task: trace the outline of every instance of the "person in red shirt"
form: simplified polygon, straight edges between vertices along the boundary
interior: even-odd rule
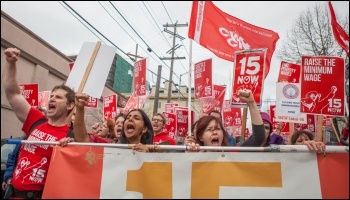
[[[7,60],[4,79],[4,85],[6,97],[13,110],[17,117],[23,124],[22,130],[27,135],[27,140],[38,141],[58,141],[67,137],[69,130],[66,120],[68,115],[72,112],[75,106],[74,98],[75,92],[70,88],[64,84],[56,86],[52,89],[46,116],[49,120],[37,126],[31,131],[31,127],[37,122],[45,118],[45,114],[30,105],[21,93],[17,78],[17,62],[20,56],[20,50],[13,48],[7,48],[4,52]],[[44,187],[49,168],[53,148],[49,145],[26,144],[22,144],[19,153],[16,166],[13,174],[12,183],[14,190],[11,198],[40,198]]]
[[[160,144],[165,142],[167,143],[168,141],[170,145],[176,145],[176,141],[168,135],[168,132],[163,131],[164,126],[166,122],[165,117],[160,113],[156,113],[152,118],[152,125],[154,134],[153,143],[154,144]]]

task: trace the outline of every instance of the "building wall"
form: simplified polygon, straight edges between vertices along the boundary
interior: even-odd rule
[[[172,85],[172,89],[173,89],[170,103],[178,103],[180,107],[181,106],[183,107],[187,107],[188,103],[188,92],[187,87],[181,86],[180,89],[180,94],[178,91],[175,86],[176,85]],[[164,84],[164,88],[159,89],[159,97],[158,101],[160,105],[160,107],[157,112],[161,113],[165,111],[165,105],[167,102],[168,94],[168,90],[167,90],[169,82],[168,84],[167,80]],[[156,88],[156,86],[152,86],[151,92],[148,99],[145,104],[145,109],[149,108],[150,109],[145,111],[147,111],[149,116],[152,116],[155,98],[156,92],[155,94]],[[201,114],[199,102],[198,101],[194,99],[194,94],[192,90],[191,97],[191,110],[193,110],[195,114],[195,120],[198,119]]]
[[[39,91],[51,90],[55,85],[62,84],[67,78],[69,74],[69,64],[72,60],[39,37],[26,28],[2,11],[1,14],[1,138],[18,137],[23,134],[21,130],[22,124],[15,115],[5,96],[3,82],[3,77],[6,72],[4,50],[9,47],[15,47],[21,50],[21,54],[20,59],[17,63],[17,78],[20,84],[29,83],[39,83]],[[94,122],[98,120],[102,103],[101,98],[99,102],[100,109],[94,109],[94,111],[88,111],[89,114],[86,118],[87,128],[89,129]],[[101,96],[111,95],[117,93],[110,87],[105,87]]]

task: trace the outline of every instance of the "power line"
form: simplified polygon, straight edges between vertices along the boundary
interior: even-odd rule
[[[64,1],[62,2],[70,9],[86,23],[98,33],[105,39],[109,42],[119,50],[133,61],[134,61],[134,58],[131,57],[116,45],[105,36],[93,26],[87,21],[78,13],[70,6]],[[93,34],[101,40],[103,40],[99,37],[94,33],[87,27]],[[81,20],[80,20],[74,16],[72,12],[70,12],[72,15],[82,23]],[[146,69],[152,73],[154,73],[154,72],[148,69]],[[162,77],[161,78],[163,79],[167,81],[168,81],[168,80]],[[83,24],[85,27],[87,26]],[[134,66],[132,65],[131,65],[132,67]]]
[[[129,26],[139,37],[145,44],[146,45],[149,52],[153,52],[164,64],[169,70],[170,68],[164,61],[160,59],[160,56],[149,47],[151,46],[147,44],[144,40],[138,33],[131,25],[128,21],[117,8],[113,5],[111,1],[109,1],[109,2],[118,13],[124,20]],[[178,75],[174,73],[177,77],[178,79],[179,77]]]

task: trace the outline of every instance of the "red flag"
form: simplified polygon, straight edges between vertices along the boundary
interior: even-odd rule
[[[331,19],[331,23],[333,34],[335,39],[342,48],[347,54],[348,57],[349,55],[349,36],[341,26],[337,23],[335,13],[332,6],[331,1],[328,2],[330,13]]]
[[[189,37],[204,47],[211,51],[217,56],[225,60],[234,61],[234,52],[240,50],[260,48],[268,48],[266,60],[265,75],[264,79],[269,71],[271,58],[275,49],[279,36],[276,32],[253,25],[241,20],[222,11],[218,8],[210,1],[193,1],[190,23],[188,35]]]

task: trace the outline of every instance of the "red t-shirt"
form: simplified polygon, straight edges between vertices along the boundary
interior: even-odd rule
[[[90,142],[95,143],[112,143],[110,142],[106,139],[99,136],[95,134],[88,133],[90,137]]]
[[[153,144],[158,144],[164,142],[169,141],[170,145],[176,145],[176,141],[173,138],[169,137],[168,133],[166,132],[161,132],[155,135],[153,140]]]
[[[15,189],[22,191],[35,191],[42,190],[44,186],[46,179],[48,171],[52,153],[53,148],[48,145],[26,144],[22,144],[16,167],[14,171],[12,182]],[[70,128],[66,125],[59,127],[53,126],[46,122],[39,125],[30,133],[28,132],[33,124],[40,119],[45,118],[44,114],[38,110],[32,107],[30,110],[25,122],[24,123],[22,129],[28,136],[27,140],[44,141],[58,141],[63,138],[68,136],[67,135]]]

